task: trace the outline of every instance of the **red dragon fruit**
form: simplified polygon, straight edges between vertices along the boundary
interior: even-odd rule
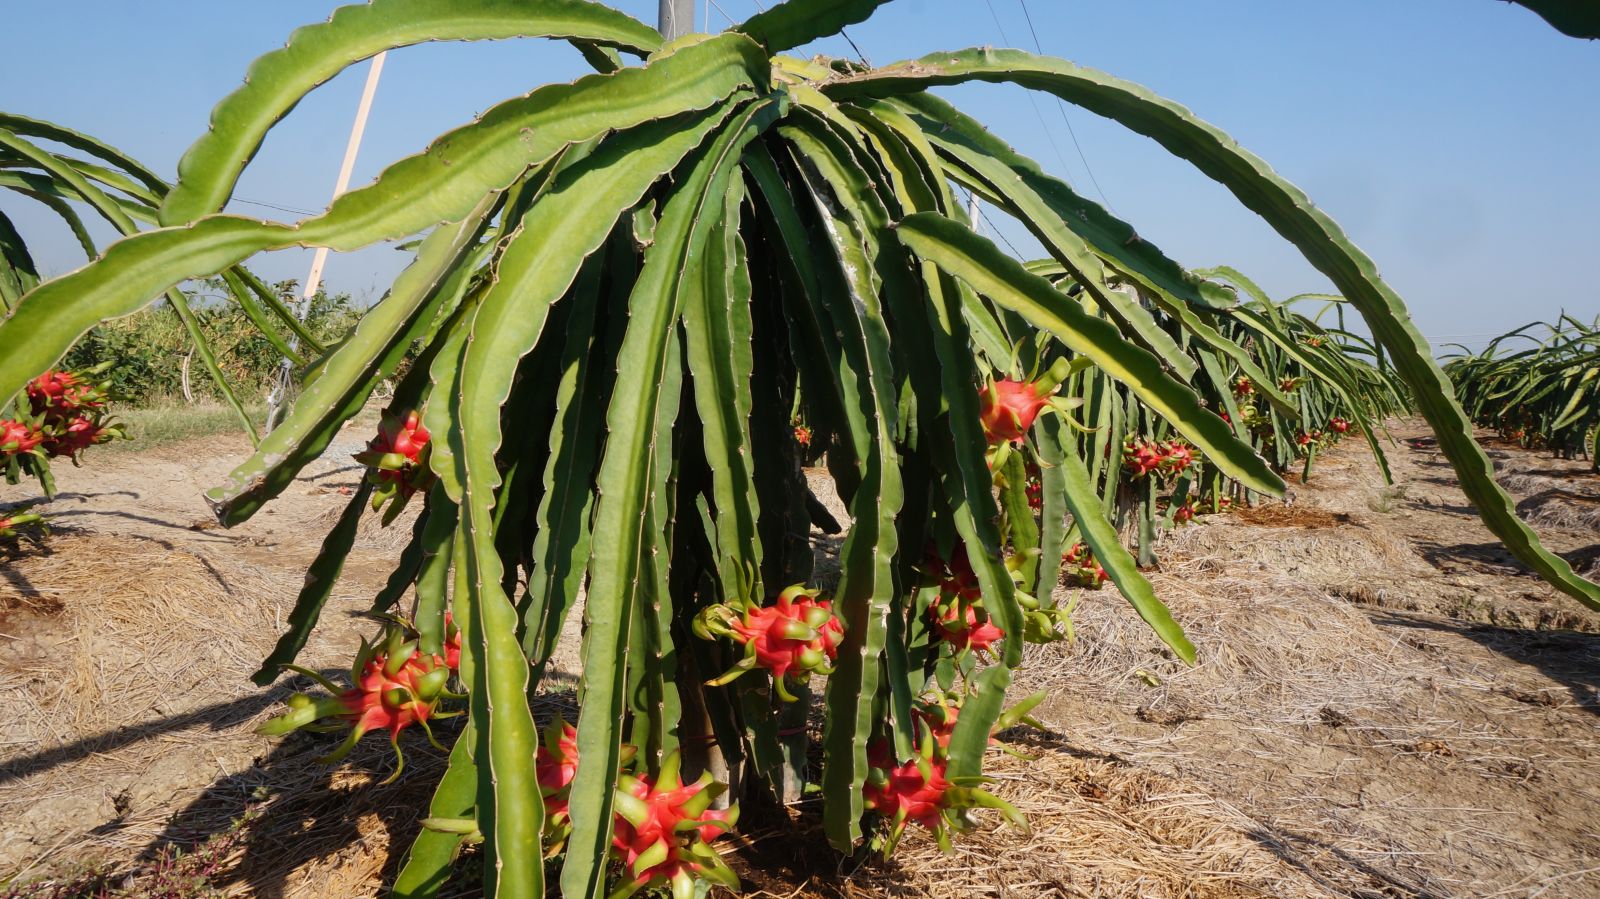
[[[1052,396],[1070,369],[1070,365],[1065,359],[1056,361],[1045,374],[1031,381],[1005,378],[989,382],[980,390],[980,419],[989,443],[993,445],[1008,443],[1020,444],[1039,414],[1052,406]]]
[[[462,647],[462,636],[460,630],[455,626],[452,614],[447,611],[444,616],[445,630],[445,638],[442,645],[444,656],[445,664],[452,672],[459,672]]]
[[[969,602],[981,601],[981,588],[976,574],[971,565],[964,543],[957,543],[951,553],[951,561],[945,562],[938,554],[936,548],[930,546],[927,564],[930,571],[938,578],[942,601],[952,601],[959,599]]]
[[[1297,390],[1303,382],[1305,378],[1297,377],[1285,377],[1279,381],[1278,386],[1281,392],[1288,393]]]
[[[956,694],[947,695],[941,694],[934,698],[920,700],[913,709],[913,715],[920,728],[924,728],[934,742],[937,752],[941,753],[947,750],[949,742],[954,733],[960,712],[960,696]]]
[[[370,441],[366,450],[353,456],[357,462],[369,467],[368,480],[374,485],[371,501],[373,510],[377,510],[392,499],[397,500],[385,513],[383,522],[386,526],[396,517],[412,495],[433,482],[427,461],[431,438],[417,411],[412,410],[402,414],[385,414],[381,420],[378,435]]]
[[[44,446],[50,457],[69,457],[76,461],[86,449],[92,446],[103,444],[123,435],[119,429],[110,424],[98,421],[87,415],[79,414],[47,436]]]
[[[106,397],[103,387],[87,382],[85,373],[59,370],[50,370],[31,381],[26,388],[32,414],[36,416],[44,415],[68,417],[84,409],[97,408],[104,405]]]
[[[981,607],[960,599],[946,604],[939,604],[929,608],[935,633],[958,653],[970,650],[980,653],[992,651],[993,645],[1005,637],[1004,631],[988,618],[986,613],[980,618]]]
[[[1083,542],[1076,542],[1063,555],[1063,561],[1067,567],[1067,577],[1077,586],[1089,589],[1100,589],[1110,576],[1094,558],[1089,548]]]
[[[544,801],[545,813],[544,843],[547,856],[554,856],[561,851],[572,830],[569,810],[571,786],[575,778],[579,759],[576,728],[564,719],[558,718],[546,726],[535,758],[536,778]],[[620,761],[622,765],[630,764],[636,755],[636,747],[630,744],[622,744]]]
[[[1142,477],[1161,470],[1166,457],[1159,445],[1145,440],[1130,438],[1125,444],[1123,450],[1123,462],[1133,478]]]
[[[1330,418],[1329,425],[1329,429],[1335,433],[1343,435],[1348,432],[1351,426],[1349,421],[1341,417],[1336,417]]]
[[[1232,391],[1236,397],[1244,397],[1252,395],[1255,391],[1254,384],[1246,377],[1241,377],[1236,380],[1232,386]]]
[[[1196,459],[1194,451],[1188,444],[1180,440],[1173,440],[1162,445],[1163,454],[1161,463],[1161,467],[1174,475],[1182,473],[1195,463]]]
[[[737,805],[721,811],[709,807],[727,787],[714,781],[708,771],[695,783],[684,784],[679,776],[680,754],[675,750],[663,758],[657,777],[621,775],[614,797],[613,851],[624,867],[624,883],[611,894],[612,899],[622,899],[644,889],[669,885],[674,896],[696,896],[696,881],[702,880],[736,890],[740,880],[708,843],[732,828],[738,819]]]
[[[541,744],[536,753],[536,779],[544,801],[545,813],[544,840],[547,854],[554,854],[560,851],[571,831],[569,808],[570,786],[576,775],[578,760],[577,729],[563,719],[557,719],[546,727]]]
[[[1026,499],[1031,510],[1038,512],[1043,509],[1043,496],[1042,473],[1038,464],[1029,458],[1025,463],[1026,481],[1024,487]]]
[[[905,823],[911,821],[930,829],[941,827],[944,808],[951,785],[946,776],[948,761],[936,757],[895,764],[889,754],[887,743],[879,743],[871,763],[873,769],[865,785],[865,805],[890,821],[897,830],[903,830]]]
[[[0,455],[9,456],[22,455],[31,452],[42,444],[46,438],[45,433],[35,426],[21,420],[0,420]]]
[[[918,699],[913,708],[913,716],[919,735],[924,734],[933,741],[934,757],[945,757],[961,713],[964,696],[956,692],[930,694]],[[1043,724],[1030,716],[1030,712],[1047,698],[1048,693],[1040,691],[1025,698],[1002,712],[991,729],[988,745],[997,746],[1001,745],[994,735],[1021,724],[1043,729]]]
[[[1020,813],[1008,803],[981,789],[952,781],[948,772],[949,761],[940,754],[931,735],[924,733],[914,758],[902,764],[895,759],[887,740],[877,740],[868,748],[869,770],[863,790],[864,804],[885,822],[889,831],[874,842],[886,856],[891,854],[910,822],[933,831],[940,847],[949,852],[951,831],[965,831],[974,824],[967,812],[978,807],[997,808],[1017,826],[1025,824]]]
[[[437,708],[444,697],[455,697],[446,688],[451,672],[443,656],[422,652],[413,631],[401,624],[392,624],[376,644],[364,640],[350,671],[352,687],[342,690],[316,672],[292,664],[285,667],[316,680],[333,695],[319,698],[300,693],[290,697],[287,712],[264,723],[256,732],[270,736],[284,735],[327,718],[336,718],[351,725],[351,731],[344,742],[321,760],[329,762],[341,760],[368,731],[386,730],[399,762],[387,782],[399,776],[405,763],[398,744],[399,733],[414,724],[420,724],[432,741],[427,721],[441,715]]]
[[[760,666],[772,674],[775,691],[784,702],[796,700],[786,682],[789,677],[801,682],[812,674],[826,675],[832,672],[831,662],[835,659],[844,635],[843,624],[834,613],[829,600],[819,599],[820,591],[806,589],[800,584],[782,590],[772,606],[757,606],[751,603],[735,602],[709,606],[696,617],[693,627],[695,633],[705,639],[725,637],[745,646],[745,654],[733,668],[708,683],[718,685],[727,683],[749,670]]]
[[[793,428],[793,434],[796,444],[803,448],[809,448],[811,444],[813,436],[812,430],[807,425],[796,423]]]
[[[1180,525],[1191,523],[1194,519],[1197,513],[1197,505],[1195,500],[1191,498],[1174,510],[1174,521]]]

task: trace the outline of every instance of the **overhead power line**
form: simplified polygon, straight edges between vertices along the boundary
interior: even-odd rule
[[[1054,97],[1058,111],[1067,129],[1079,157],[1089,178],[1102,202],[1109,211],[1113,209],[1087,159],[1060,97]],[[1026,0],[1018,0],[1022,10],[1036,49],[1036,53],[1043,55],[1042,45],[1034,25]]]

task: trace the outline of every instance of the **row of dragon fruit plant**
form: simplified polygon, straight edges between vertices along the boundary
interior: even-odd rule
[[[297,659],[337,582],[364,516],[420,505],[409,542],[371,609],[383,622],[342,683],[301,695],[265,730],[342,730],[347,746],[371,731],[453,737],[447,765],[392,889],[399,896],[437,895],[460,851],[475,845],[488,894],[541,896],[552,871],[569,897],[736,882],[712,842],[754,806],[818,805],[824,833],[840,853],[890,849],[910,824],[949,838],[981,806],[1016,815],[984,788],[983,761],[995,731],[1026,720],[1033,697],[1007,707],[1005,695],[1025,642],[1063,639],[1071,619],[1053,590],[1064,558],[1077,582],[1109,580],[1181,659],[1195,654],[1117,532],[1136,520],[1147,557],[1157,515],[1284,489],[1281,473],[1345,424],[1367,432],[1404,392],[1431,423],[1486,522],[1527,564],[1585,603],[1600,599],[1517,520],[1402,303],[1333,221],[1257,158],[1181,106],[1107,74],[1015,50],[972,49],[874,69],[846,60],[799,61],[785,52],[867,18],[882,0],[789,0],[723,33],[668,43],[633,18],[586,0],[375,0],[303,29],[255,64],[181,162],[177,180],[138,209],[159,227],[139,232],[114,194],[138,185],[57,173],[128,234],[82,269],[27,289],[0,324],[0,397],[19,393],[95,323],[139,309],[192,278],[234,275],[240,304],[258,300],[241,265],[256,253],[306,245],[345,250],[420,234],[413,263],[345,341],[306,354],[305,389],[289,418],[210,497],[222,524],[242,523],[293,482],[408,354],[416,354],[363,461],[372,469],[330,531],[258,683],[309,672]],[[1112,214],[1077,194],[927,89],[971,80],[1012,81],[1084,106],[1148,136],[1223,184],[1323,270],[1375,335],[1362,362],[1360,339],[1265,302],[1236,274],[1187,272]],[[315,86],[379,50],[428,40],[555,36],[575,43],[598,73],[512,97],[298,224],[253,220],[220,212],[269,129]],[[813,588],[812,498],[790,412],[795,409],[849,514],[831,597]],[[547,721],[542,740],[531,708],[567,619],[581,607],[585,625],[576,722]],[[971,190],[1038,236],[1052,260],[1026,266],[968,228],[956,187]],[[0,144],[37,161],[30,139],[71,136],[55,126],[9,116]],[[286,343],[291,324],[262,304],[259,324]],[[820,705],[820,752],[811,751],[812,705]]]

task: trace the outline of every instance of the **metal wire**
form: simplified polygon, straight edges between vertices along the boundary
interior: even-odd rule
[[[1082,163],[1102,202],[1108,210],[1113,210],[1111,205],[1099,183],[1086,157],[1060,97],[1055,97],[1056,105]],[[1039,55],[1044,55],[1026,0],[1018,0]]]

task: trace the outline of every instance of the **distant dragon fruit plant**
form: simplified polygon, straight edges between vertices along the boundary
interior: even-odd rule
[[[348,338],[333,348],[306,344],[314,371],[292,412],[208,498],[225,526],[246,521],[296,480],[386,379],[397,377],[388,414],[362,459],[370,471],[327,536],[258,684],[295,666],[374,503],[391,519],[406,502],[418,519],[374,608],[403,620],[359,655],[348,685],[297,699],[269,728],[403,735],[457,711],[467,718],[391,891],[405,897],[439,896],[464,846],[475,845],[486,896],[532,899],[556,892],[584,899],[661,888],[683,897],[736,882],[713,843],[734,822],[712,782],[735,783],[736,797],[805,805],[839,853],[891,847],[914,824],[946,843],[986,807],[1015,822],[1015,810],[983,789],[983,763],[1026,641],[1058,638],[1071,622],[1053,594],[1077,542],[1076,579],[1111,583],[1181,660],[1196,653],[1120,538],[1128,530],[1149,563],[1160,506],[1281,495],[1297,432],[1341,415],[1374,447],[1382,418],[1411,404],[1430,422],[1476,508],[1514,554],[1562,590],[1600,608],[1600,591],[1539,545],[1499,487],[1427,345],[1377,268],[1307,196],[1188,108],[1107,74],[1016,50],[977,47],[879,67],[791,52],[869,17],[885,0],[788,0],[720,33],[664,41],[652,28],[591,0],[375,0],[341,9],[257,61],[180,163],[177,182],[109,215],[127,235],[81,269],[46,282],[0,277],[0,400],[17,396],[94,325],[167,297],[182,315],[181,282],[239,270],[254,254],[299,246],[347,250],[416,237],[412,262]],[[300,222],[261,221],[222,212],[271,128],[317,86],[384,49],[429,41],[549,37],[574,43],[597,73],[513,95]],[[1272,301],[1233,270],[1191,271],[931,91],[973,81],[1014,83],[1086,108],[1151,139],[1234,193],[1334,283],[1338,328]],[[542,754],[533,701],[570,616],[582,613],[577,722]],[[838,531],[807,478],[826,476],[847,512],[830,599],[778,587],[813,583],[813,525]],[[106,195],[78,168],[29,149],[44,125],[1,117],[0,163],[45,166],[91,201]],[[964,191],[1027,227],[1049,258],[1020,262],[969,227]],[[917,715],[917,698],[934,689],[963,697],[947,740]],[[11,414],[0,452],[41,454],[43,426]],[[460,628],[459,668],[446,660],[446,609]],[[810,747],[811,682],[819,685],[820,751]],[[0,238],[0,276],[17,273],[20,257]],[[1345,307],[1363,316],[1372,340],[1343,329]],[[1131,436],[1142,453],[1133,479],[1119,452]],[[279,313],[257,304],[264,330],[281,341]],[[157,226],[135,234],[133,211]]]

